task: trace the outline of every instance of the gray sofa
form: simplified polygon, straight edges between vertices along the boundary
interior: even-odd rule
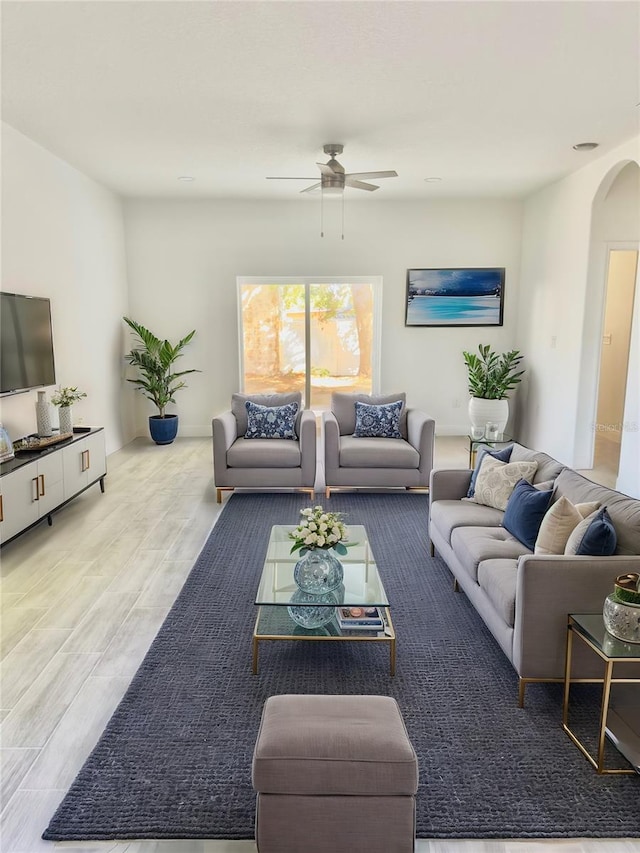
[[[332,395],[331,410],[323,412],[326,497],[330,496],[331,489],[337,487],[397,487],[427,489],[432,468],[435,432],[435,421],[420,410],[406,408],[406,395],[402,393],[380,396],[336,392]],[[401,399],[405,404],[400,421],[401,438],[359,437],[353,435],[356,423],[355,401],[359,401],[376,405],[392,403]]]
[[[523,705],[526,684],[531,682],[564,680],[564,671],[567,613],[601,613],[605,597],[613,590],[614,579],[621,574],[640,570],[640,501],[593,483],[545,454],[514,444],[510,462],[537,460],[538,467],[532,483],[554,480],[552,503],[564,494],[573,504],[594,500],[607,507],[617,533],[617,550],[612,557],[596,557],[535,554],[502,527],[503,511],[464,500],[472,474],[471,470],[435,470],[431,473],[429,530],[432,552],[437,551],[454,575],[454,588],[463,590],[513,665],[519,677],[519,701]],[[593,652],[580,644],[575,648],[574,677],[584,679],[602,678],[603,665]]]
[[[309,491],[313,497],[316,472],[316,442],[317,430],[315,414],[311,411],[301,409],[301,394],[296,392],[282,394],[260,395],[233,394],[231,410],[212,419],[214,480],[217,493],[217,501],[221,502],[222,492],[240,487],[249,488],[293,488]],[[246,439],[247,419],[245,404],[247,400],[269,407],[281,406],[294,402],[298,403],[299,409],[296,421],[296,439],[264,438]]]

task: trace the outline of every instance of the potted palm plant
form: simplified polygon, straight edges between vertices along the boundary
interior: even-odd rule
[[[473,428],[484,428],[487,423],[495,424],[497,433],[501,435],[506,427],[509,416],[509,407],[508,394],[520,381],[525,371],[518,369],[523,356],[516,350],[499,354],[493,351],[490,346],[481,344],[478,349],[479,355],[464,351],[463,355],[468,371],[468,389],[471,396],[469,403],[469,416]]]
[[[167,340],[161,340],[139,323],[128,317],[122,318],[136,335],[139,345],[132,349],[126,357],[128,363],[138,368],[142,378],[126,380],[133,384],[150,400],[157,406],[158,414],[149,417],[149,429],[151,437],[157,444],[170,444],[176,438],[178,427],[178,415],[165,413],[167,404],[175,402],[174,393],[187,385],[181,377],[200,370],[193,369],[174,372],[173,365],[182,355],[182,351],[195,335],[195,329],[174,345]]]

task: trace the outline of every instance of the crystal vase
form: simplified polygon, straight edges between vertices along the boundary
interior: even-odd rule
[[[301,591],[317,595],[334,590],[343,582],[344,571],[342,564],[328,549],[315,548],[307,551],[294,567],[294,580]]]
[[[72,420],[72,406],[59,406],[59,431],[60,435],[72,433],[73,429]]]

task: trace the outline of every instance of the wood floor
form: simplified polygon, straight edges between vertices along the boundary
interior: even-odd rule
[[[105,495],[95,486],[55,515],[52,529],[44,523],[2,549],[1,648],[2,794],[0,849],[5,853],[36,853],[60,848],[75,853],[255,853],[254,842],[216,841],[43,842],[41,833],[104,728],[170,608],[220,511],[213,489],[211,439],[178,439],[172,446],[160,447],[140,438],[109,458]],[[639,853],[639,840],[473,841],[418,841],[417,853],[579,853]],[[437,439],[436,464],[440,467],[466,467],[467,457],[464,438]]]

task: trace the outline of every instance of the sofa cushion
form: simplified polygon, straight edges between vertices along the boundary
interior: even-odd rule
[[[296,439],[295,424],[299,406],[296,401],[282,406],[263,406],[248,400],[245,403],[247,414],[247,429],[245,433],[245,439]]]
[[[564,554],[567,542],[572,531],[580,522],[598,508],[597,501],[573,505],[565,496],[561,496],[558,500],[549,507],[542,521],[534,547],[534,554]]]
[[[364,403],[360,401],[355,401],[356,421],[354,433],[354,437],[382,437],[396,439],[402,439],[399,427],[400,416],[404,405],[402,400],[387,404],[375,405]]]
[[[297,402],[299,408],[296,420],[296,435],[299,436],[300,428],[300,421],[302,414],[302,396],[301,392],[289,392],[287,393],[249,395],[238,393],[232,394],[231,410],[236,419],[237,425],[237,436],[244,436],[247,428],[247,414],[245,404],[247,400],[262,406],[274,406],[279,407],[290,403]]]
[[[301,467],[301,460],[300,445],[298,440],[277,439],[248,439],[241,437],[236,440],[227,452],[227,463],[229,467],[246,468],[294,468]]]
[[[551,490],[541,491],[525,480],[520,480],[516,485],[508,501],[503,520],[503,525],[509,532],[530,549],[534,548],[539,529],[551,499]]]
[[[474,496],[476,481],[483,459],[488,455],[503,462],[509,462],[512,450],[512,445],[499,450],[491,450],[488,448],[478,448],[477,453],[475,466],[471,478],[467,495],[468,499]]]
[[[494,507],[498,509],[505,510],[510,496],[517,482],[521,479],[531,481],[535,474],[537,466],[536,462],[527,462],[503,463],[489,456],[485,456],[477,478],[474,496],[471,500],[478,503]]]
[[[518,561],[514,559],[492,559],[482,561],[477,569],[478,583],[485,592],[499,615],[508,626],[513,627],[515,623],[515,609],[517,578],[517,569]]]
[[[340,439],[339,461],[340,467],[351,468],[384,468],[415,469],[419,467],[420,457],[419,452],[403,439],[381,438],[358,438],[348,435],[343,435]]]
[[[640,500],[634,499],[616,491],[594,483],[571,469],[564,469],[557,479],[554,489],[554,497],[564,495],[574,503],[590,501],[598,501],[601,506],[605,506],[614,526],[617,537],[616,555],[640,556]]]
[[[477,582],[477,573],[478,565],[484,560],[499,558],[516,559],[522,555],[532,552],[502,527],[485,528],[481,527],[458,527],[451,534],[451,544],[461,565],[471,578]]]
[[[355,430],[356,421],[355,404],[356,400],[362,402],[373,405],[378,405],[402,401],[404,405],[401,412],[399,428],[402,438],[407,439],[406,410],[406,396],[404,392],[387,395],[369,395],[362,393],[354,393],[334,392],[331,397],[331,409],[338,422],[340,435],[352,435]]]
[[[514,442],[510,462],[537,462],[536,472],[531,482],[535,485],[546,480],[555,480],[564,469],[563,465],[545,453],[532,450]]]
[[[430,509],[430,525],[436,528],[442,537],[450,544],[452,533],[457,527],[501,527],[503,512],[465,499],[466,500],[441,500],[433,502]]]
[[[606,508],[603,507],[580,522],[569,537],[565,550],[565,554],[583,556],[610,556],[615,553],[617,542],[616,532]]]

